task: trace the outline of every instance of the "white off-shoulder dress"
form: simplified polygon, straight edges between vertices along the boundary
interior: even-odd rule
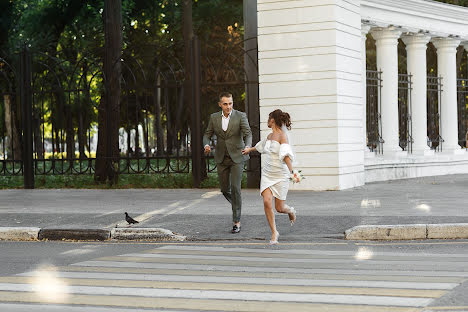
[[[267,139],[263,139],[254,146],[258,152],[265,155],[262,159],[262,168],[260,188],[260,194],[267,188],[271,189],[273,196],[281,200],[286,200],[289,187],[289,170],[284,160],[285,156],[289,156],[292,162],[294,159],[294,155],[291,146],[288,144],[281,144],[277,141]]]

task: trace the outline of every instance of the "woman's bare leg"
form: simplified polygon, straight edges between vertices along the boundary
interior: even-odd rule
[[[277,212],[282,213],[288,213],[289,210],[285,207],[290,207],[285,204],[285,200],[281,200],[275,197],[275,208]]]
[[[277,240],[277,234],[276,236],[277,231],[276,228],[275,217],[272,205],[273,205],[273,195],[270,189],[266,188],[261,194],[263,198],[265,215],[269,224],[272,234],[272,241]]]
[[[285,203],[285,200],[281,200],[277,198],[275,198],[275,208],[277,212],[282,213],[287,213],[289,217],[292,226],[296,220],[296,216],[294,208],[293,208],[289,206]]]

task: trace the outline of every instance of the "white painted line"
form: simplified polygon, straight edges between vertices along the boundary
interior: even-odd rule
[[[30,304],[0,303],[0,311],[9,312],[26,312],[24,311],[33,312],[90,312],[88,311],[97,312],[141,312],[142,310],[138,308],[133,309],[127,308],[106,307],[90,306],[91,305],[83,306],[57,305],[47,304],[48,305],[40,304]],[[182,311],[170,310],[162,310],[158,309],[159,312],[180,312]]]
[[[141,223],[155,216],[155,215],[159,215],[163,217],[176,213],[191,207],[200,203],[204,201],[204,199],[198,199],[191,201],[187,204],[183,205],[184,201],[179,201],[175,202],[164,208],[157,209],[137,216],[132,218]],[[118,227],[116,228],[128,227],[128,223],[125,221],[121,221],[119,222],[110,224],[106,228],[113,228]]]
[[[91,260],[72,264],[72,266],[95,267],[117,267],[126,268],[124,267],[141,268],[174,269],[191,270],[221,271],[236,272],[255,272],[290,273],[307,273],[314,274],[318,273],[322,274],[360,275],[405,276],[453,277],[468,277],[468,272],[462,271],[433,271],[415,270],[411,271],[405,270],[404,271],[398,270],[391,271],[387,270],[368,270],[358,269],[354,270],[344,269],[312,269],[288,267],[242,267],[218,265],[175,264],[161,263],[151,263],[116,261],[105,261]]]
[[[384,288],[411,289],[440,290],[448,290],[457,287],[459,283],[443,283],[421,282],[404,282],[382,281],[375,281],[335,280],[326,280],[275,278],[260,278],[238,277],[229,277],[180,275],[171,275],[120,273],[72,272],[54,272],[58,278],[83,278],[90,279],[121,280],[158,281],[183,282],[214,283],[242,284],[263,285],[300,286],[353,287]],[[19,276],[38,277],[46,275],[43,271],[35,271],[19,274]]]
[[[201,195],[201,198],[206,199],[207,199],[220,195],[222,195],[221,191],[217,190],[219,191],[210,191],[205,193]]]
[[[68,250],[60,253],[61,255],[72,256],[83,255],[98,251],[94,248],[78,248],[76,249]]]
[[[297,259],[293,258],[274,258],[260,257],[238,256],[215,256],[193,255],[170,254],[152,253],[132,253],[128,254],[120,255],[117,257],[139,257],[143,258],[184,259],[222,260],[237,260],[241,261],[264,262],[293,263],[329,263],[360,264],[364,262],[367,264],[377,264],[400,265],[433,265],[435,261],[407,260],[370,260],[340,259],[333,258],[335,259],[325,258],[327,259],[301,258]],[[448,262],[437,262],[438,266],[446,265],[450,267],[457,266],[468,268],[468,262]]]
[[[317,294],[291,294],[287,293],[253,292],[217,291],[171,289],[129,288],[82,286],[67,286],[68,294],[83,294],[96,295],[119,296],[151,297],[158,298],[177,298],[200,299],[215,299],[253,301],[286,302],[317,303],[352,304],[360,305],[364,304],[368,305],[389,306],[422,307],[431,303],[433,299],[427,298],[419,298],[397,297],[356,295],[339,295]],[[37,290],[36,286],[29,284],[16,284],[0,283],[0,290],[7,291],[12,291],[33,292]]]
[[[288,250],[261,249],[241,248],[228,247],[206,246],[169,245],[158,248],[158,249],[185,250],[203,251],[204,250],[209,251],[240,252],[282,254],[286,254],[291,255],[291,254],[314,255],[330,255],[334,256],[343,255],[353,256],[360,250],[340,251],[314,250],[286,249]],[[446,258],[447,258],[447,254],[419,253],[413,253],[381,252],[373,251],[373,255],[380,256],[416,257]],[[468,253],[466,254],[451,254],[450,257],[456,257],[468,259]],[[371,246],[366,248],[372,250]]]

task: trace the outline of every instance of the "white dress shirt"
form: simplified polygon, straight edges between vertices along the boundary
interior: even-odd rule
[[[223,131],[227,131],[228,126],[231,114],[232,114],[232,110],[226,118],[223,112],[224,111],[221,111],[222,119],[222,127]],[[205,145],[205,149],[208,146],[210,145]]]
[[[222,116],[222,129],[225,131],[227,131],[228,126],[231,114],[232,114],[232,110],[226,118],[223,112],[221,112]]]

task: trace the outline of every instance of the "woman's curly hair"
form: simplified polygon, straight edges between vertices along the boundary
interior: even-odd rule
[[[276,125],[280,128],[281,128],[283,124],[284,124],[289,131],[291,128],[291,122],[290,115],[286,112],[281,111],[280,109],[276,109],[269,114],[269,119],[273,119]]]

